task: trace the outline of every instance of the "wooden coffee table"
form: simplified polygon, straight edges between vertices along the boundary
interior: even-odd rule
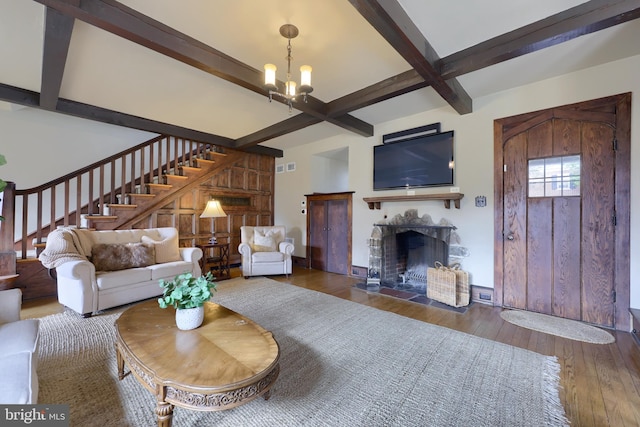
[[[133,306],[125,311],[115,323],[117,334],[116,348],[119,380],[126,376],[124,369],[125,361],[136,379],[156,396],[156,410],[158,426],[171,426],[174,406],[203,411],[214,411],[232,408],[248,402],[261,395],[268,400],[271,387],[279,374],[279,346],[272,334],[251,320],[225,307],[212,303],[205,303],[205,317],[203,325],[191,331],[180,331],[175,325],[175,309],[160,309],[156,300],[150,300]]]

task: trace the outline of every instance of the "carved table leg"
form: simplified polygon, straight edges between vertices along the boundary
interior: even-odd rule
[[[116,345],[117,366],[118,372],[118,376],[119,380],[121,380],[125,377],[124,372],[124,359],[122,355],[118,345]]]
[[[166,402],[162,402],[158,401],[155,411],[157,415],[157,422],[158,427],[171,427],[172,425],[173,410],[174,406]]]
[[[271,391],[270,389],[264,393],[263,396],[263,398],[268,401],[271,396]]]
[[[166,395],[166,388],[160,385],[156,385],[156,393],[157,405],[155,410],[157,417],[158,427],[172,427],[172,421],[174,405],[170,404],[165,401]]]

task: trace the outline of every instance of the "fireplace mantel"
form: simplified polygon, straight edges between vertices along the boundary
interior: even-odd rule
[[[461,193],[442,193],[440,194],[407,195],[395,196],[369,197],[363,199],[368,205],[369,209],[381,209],[381,202],[393,202],[416,201],[439,200],[443,200],[446,209],[450,209],[450,202],[454,201],[455,208],[460,209],[460,201],[465,195]]]

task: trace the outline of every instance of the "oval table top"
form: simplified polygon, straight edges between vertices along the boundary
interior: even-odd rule
[[[204,323],[199,327],[188,331],[179,330],[175,324],[175,308],[160,309],[156,300],[149,300],[127,309],[115,322],[119,345],[127,356],[131,356],[146,372],[155,385],[168,385],[192,392],[209,393],[218,393],[239,388],[246,384],[251,384],[271,373],[277,368],[279,357],[279,346],[271,333],[253,321],[223,306],[209,302],[205,303]]]

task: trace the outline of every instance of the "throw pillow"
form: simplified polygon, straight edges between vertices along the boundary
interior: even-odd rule
[[[277,251],[277,243],[274,237],[278,234],[271,230],[265,231],[256,230],[254,231],[253,248],[254,252],[273,252]]]
[[[177,234],[176,236],[167,238],[161,241],[157,241],[147,236],[142,236],[141,241],[146,244],[150,244],[155,246],[155,263],[165,263],[169,262],[180,261],[181,259],[178,243]]]
[[[130,243],[126,244],[98,244],[93,247],[91,261],[94,265],[97,271],[114,271],[138,267],[143,267],[155,264],[155,249],[153,245],[148,245],[141,243]]]

